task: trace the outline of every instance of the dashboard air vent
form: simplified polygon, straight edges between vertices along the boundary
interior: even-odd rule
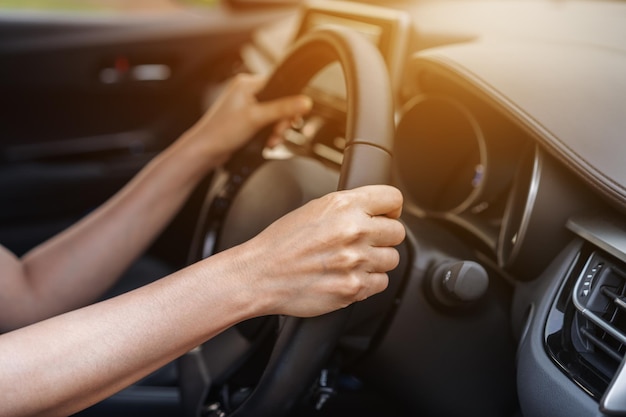
[[[607,415],[626,415],[626,312],[626,264],[619,259],[591,245],[585,245],[570,272],[569,277],[565,284],[550,313],[546,327],[546,349],[555,363],[578,385],[597,401],[602,412]]]
[[[577,349],[590,364],[599,372],[609,378],[613,377],[623,359],[626,348],[626,273],[600,254],[594,253],[588,260],[573,289],[572,298],[573,303],[578,313],[573,323],[572,336],[572,341]]]

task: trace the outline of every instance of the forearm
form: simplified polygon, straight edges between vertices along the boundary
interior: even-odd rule
[[[204,263],[203,270],[199,272],[197,264],[152,284],[119,297],[59,316],[4,335],[0,339],[0,389],[3,393],[3,405],[0,409],[0,415],[66,415],[85,407],[123,388],[237,322],[261,313],[256,296],[241,277],[235,275],[232,260],[227,256],[219,255]]]
[[[31,251],[22,258],[23,270],[32,297],[29,303],[23,305],[24,312],[13,316],[26,320],[15,325],[24,325],[86,304],[93,301],[106,290],[145,249],[162,230],[184,203],[205,172],[214,165],[210,158],[202,162],[190,148],[177,143],[156,158],[123,189],[102,206],[68,230]]]
[[[400,215],[402,200],[400,193],[384,186],[372,186],[357,190],[338,192],[310,202],[274,223],[250,241],[208,258],[156,282],[118,297],[17,330],[0,337],[0,391],[5,395],[0,415],[65,415],[87,406],[123,388],[230,326],[248,318],[271,314],[279,314],[306,317],[323,314],[346,306],[383,290],[387,284],[386,272],[398,266],[399,254],[393,247],[401,242],[405,233],[402,224],[395,219]]]
[[[16,328],[89,303],[101,295],[135,258],[144,251],[179,209],[197,184],[209,170],[223,163],[257,131],[262,127],[282,120],[269,139],[270,143],[276,143],[287,120],[310,111],[311,101],[305,97],[289,97],[259,104],[254,96],[264,84],[260,78],[240,76],[236,78],[227,91],[197,123],[168,149],[154,160],[127,186],[101,207],[70,229],[31,251],[20,260],[0,248],[0,263],[5,275],[0,277],[0,331]]]

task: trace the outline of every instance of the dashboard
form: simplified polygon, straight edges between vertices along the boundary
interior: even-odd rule
[[[428,415],[515,415],[518,406],[523,416],[556,416],[625,415],[626,371],[623,366],[626,343],[626,172],[623,168],[626,88],[623,80],[626,69],[625,31],[614,15],[626,12],[626,5],[610,2],[566,2],[559,10],[546,2],[426,2],[389,8],[335,1],[309,3],[298,14],[259,31],[241,57],[252,71],[267,72],[291,42],[315,27],[331,24],[350,27],[366,35],[379,48],[388,66],[396,101],[396,127],[393,178],[405,195],[405,220],[410,244],[410,267],[397,296],[397,307],[381,331],[361,373],[406,403],[411,410]],[[316,101],[315,113],[287,138],[331,165],[341,163],[341,130],[345,96],[340,68],[335,68],[312,83],[307,91]],[[452,305],[441,302],[432,290],[434,269],[447,260],[478,262],[489,274],[489,286],[482,298]],[[459,399],[453,404],[448,400],[452,392]]]

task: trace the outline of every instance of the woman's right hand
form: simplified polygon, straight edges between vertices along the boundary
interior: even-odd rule
[[[403,199],[401,193],[391,186],[377,185],[332,193],[312,201],[275,222],[256,237],[234,249],[239,252],[230,259],[236,259],[241,272],[261,305],[259,315],[270,314],[282,314],[301,317],[317,316],[347,306],[384,290],[388,284],[387,272],[399,264],[399,254],[394,247],[402,242],[405,236],[404,226],[398,220],[401,213]]]

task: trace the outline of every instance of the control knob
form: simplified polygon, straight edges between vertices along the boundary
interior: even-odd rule
[[[453,260],[443,262],[439,264],[431,270],[430,283],[431,294],[437,302],[447,307],[458,307],[468,305],[479,300],[487,291],[489,280],[486,270],[479,264],[472,261],[458,261]]]

